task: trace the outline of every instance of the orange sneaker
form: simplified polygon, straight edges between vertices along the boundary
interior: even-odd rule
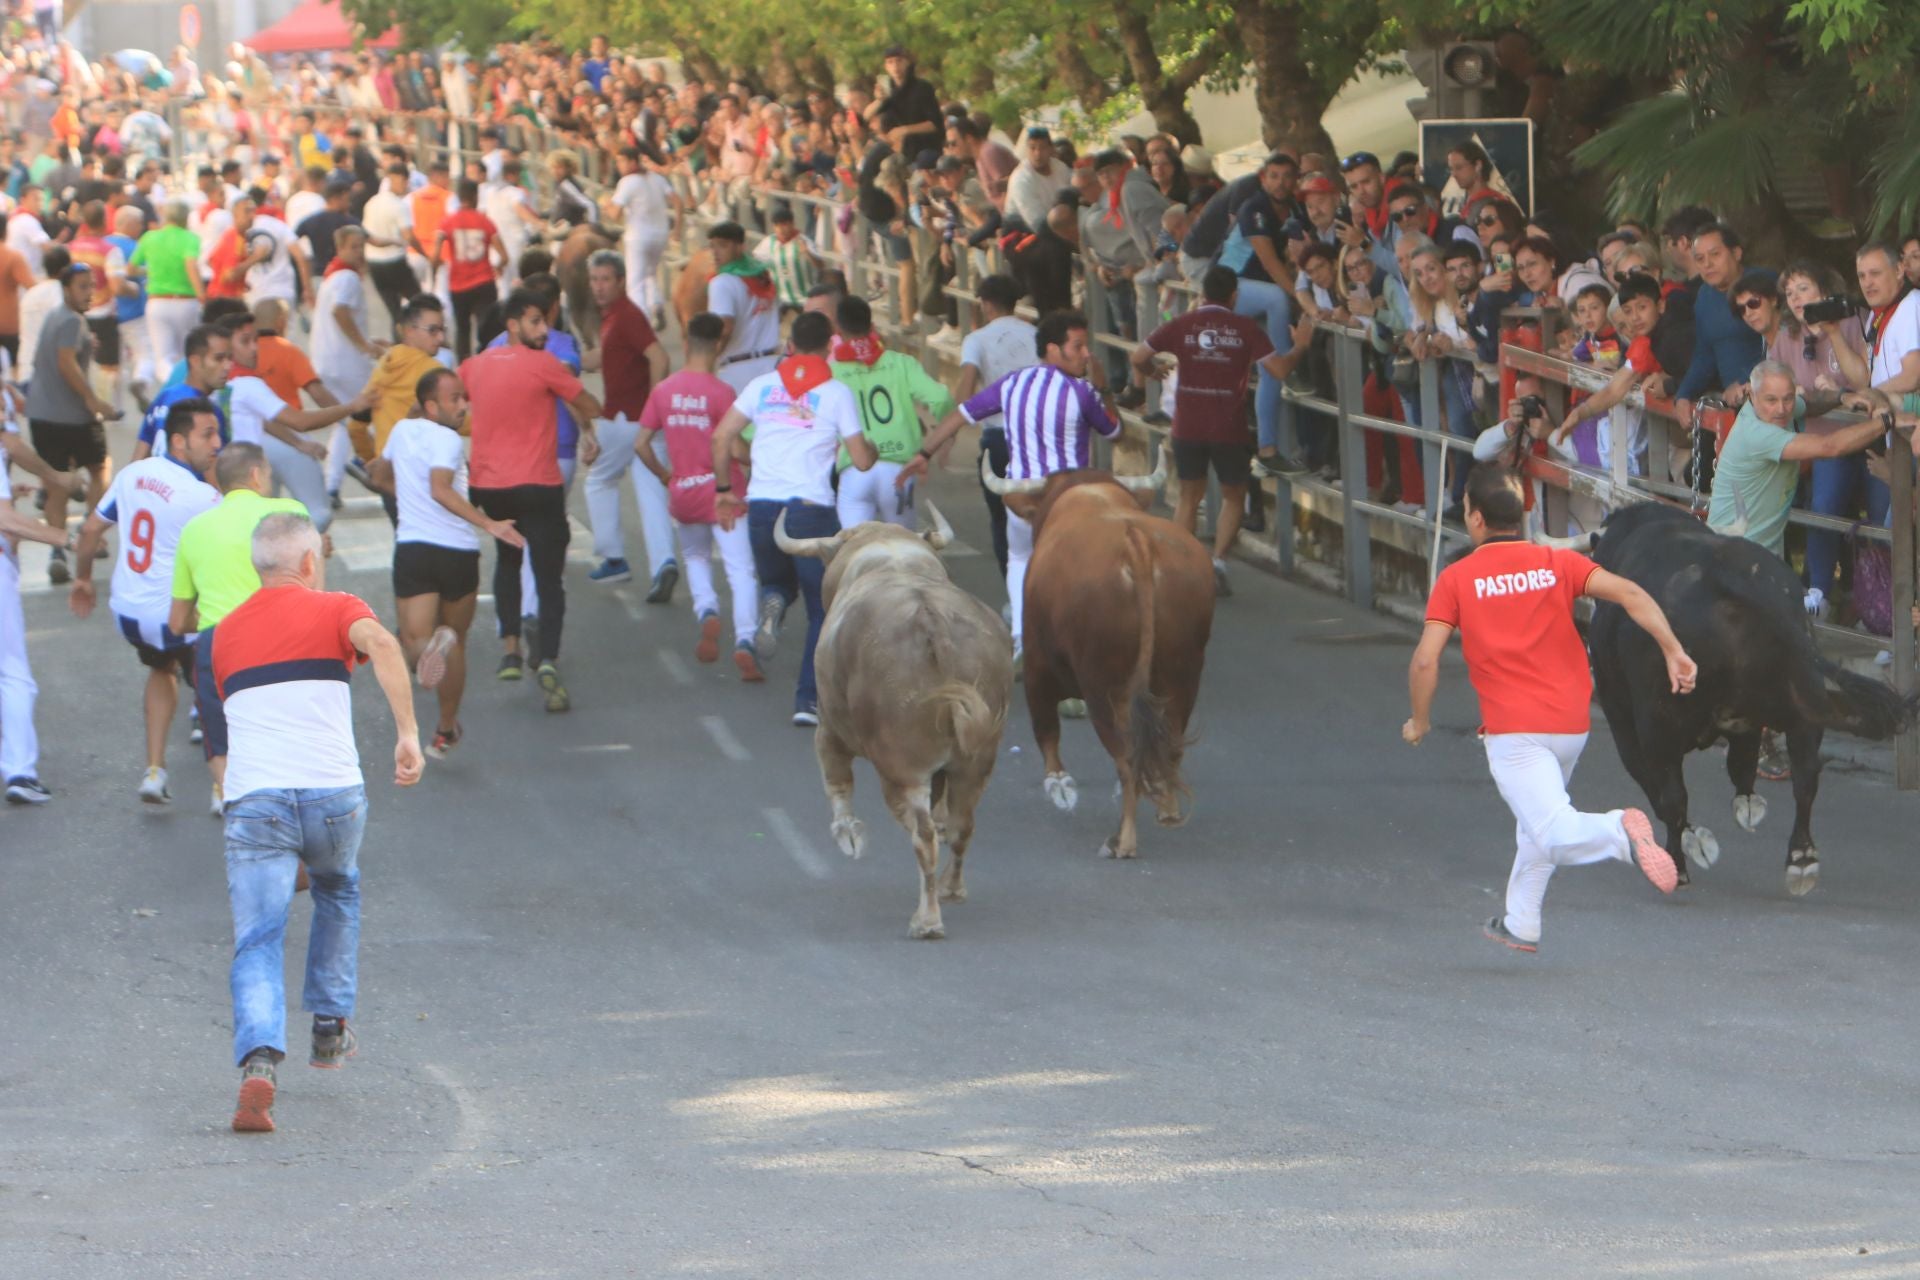
[[[1623,812],[1622,823],[1631,845],[1634,860],[1647,879],[1662,893],[1672,893],[1678,885],[1679,871],[1672,855],[1655,840],[1649,816],[1639,809],[1629,808]]]
[[[275,1126],[271,1114],[276,1088],[275,1067],[272,1058],[263,1052],[249,1057],[242,1066],[242,1078],[236,1110],[232,1122],[234,1132],[274,1132]]]
[[[754,646],[749,641],[737,644],[734,653],[734,661],[743,681],[751,683],[763,682],[765,678],[760,668]]]
[[[700,663],[709,664],[717,661],[719,654],[719,640],[721,629],[721,621],[718,614],[710,611],[700,618],[700,637],[695,649],[695,657]]]

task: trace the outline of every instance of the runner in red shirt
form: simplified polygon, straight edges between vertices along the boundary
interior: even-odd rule
[[[472,335],[479,316],[498,299],[497,280],[508,266],[508,256],[494,223],[478,210],[478,185],[470,180],[461,182],[458,193],[461,208],[441,221],[430,249],[431,261],[437,265],[445,256],[449,263],[448,287],[453,313],[453,341],[457,360],[465,361],[473,350]]]
[[[1515,816],[1517,848],[1503,912],[1485,925],[1485,936],[1522,952],[1538,951],[1544,894],[1555,867],[1632,859],[1661,893],[1672,892],[1678,881],[1678,865],[1654,838],[1648,815],[1635,808],[1592,814],[1575,810],[1566,789],[1589,733],[1592,680],[1585,647],[1574,623],[1574,601],[1583,595],[1620,606],[1661,647],[1674,694],[1692,692],[1698,668],[1676,638],[1658,604],[1640,587],[1573,552],[1523,541],[1524,499],[1519,477],[1508,468],[1483,465],[1470,474],[1466,497],[1466,524],[1475,548],[1440,574],[1428,604],[1426,626],[1413,658],[1409,679],[1412,713],[1403,728],[1404,741],[1417,746],[1427,733],[1441,655],[1454,629],[1460,630],[1470,679],[1480,700],[1486,753],[1497,788]]]
[[[1257,363],[1277,379],[1287,377],[1310,348],[1311,320],[1305,320],[1289,354],[1276,354],[1261,322],[1234,314],[1239,279],[1230,268],[1214,267],[1202,278],[1203,305],[1161,324],[1133,353],[1132,362],[1144,378],[1165,377],[1156,357],[1170,355],[1177,363],[1171,446],[1180,488],[1174,519],[1190,532],[1196,530],[1198,509],[1204,497],[1209,464],[1220,480],[1221,502],[1214,540],[1213,565],[1217,595],[1232,595],[1224,561],[1239,532],[1245,508],[1253,452],[1244,410],[1250,377]]]

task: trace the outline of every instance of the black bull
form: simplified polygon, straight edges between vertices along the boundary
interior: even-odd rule
[[[1915,707],[1882,682],[1846,671],[1818,653],[1802,602],[1803,586],[1784,561],[1748,539],[1715,534],[1683,510],[1646,502],[1611,515],[1592,554],[1603,568],[1634,581],[1654,597],[1700,669],[1696,689],[1685,697],[1672,694],[1656,644],[1615,605],[1600,604],[1588,633],[1598,699],[1608,719],[1620,757],[1667,829],[1667,847],[1705,869],[1718,857],[1718,843],[1708,829],[1689,825],[1683,756],[1725,738],[1736,820],[1751,832],[1765,815],[1766,802],[1754,791],[1762,728],[1784,734],[1791,765],[1796,814],[1788,845],[1786,888],[1797,897],[1812,890],[1820,870],[1810,825],[1825,730],[1838,728],[1868,739],[1888,739],[1910,723]],[[1677,857],[1682,884],[1688,881],[1687,863]]]

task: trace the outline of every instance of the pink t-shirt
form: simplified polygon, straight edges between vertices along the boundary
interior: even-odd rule
[[[733,403],[736,394],[724,381],[709,373],[683,369],[671,375],[651,390],[638,420],[644,428],[663,433],[673,478],[669,494],[669,512],[673,519],[684,524],[715,522],[715,479],[712,469],[712,439],[715,428]],[[744,496],[746,481],[738,462],[732,464],[730,481],[734,495]]]

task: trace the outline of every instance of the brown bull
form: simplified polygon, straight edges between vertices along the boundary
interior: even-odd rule
[[[814,743],[833,816],[831,830],[843,853],[858,858],[865,849],[864,825],[852,814],[853,759],[865,756],[879,774],[886,805],[912,839],[921,874],[919,904],[910,921],[910,936],[931,939],[945,936],[939,901],[964,902],[963,864],[979,800],[995,764],[1012,685],[1010,635],[996,612],[951,583],[936,552],[951,539],[951,530],[930,503],[926,507],[933,528],[923,537],[887,523],[869,522],[825,538],[793,539],[786,536],[783,515],[775,530],[776,543],[791,555],[833,556],[822,585],[827,611],[815,654],[819,720]],[[951,858],[944,874],[936,877],[941,831],[934,812],[943,805]]]
[[[1180,770],[1213,618],[1214,584],[1210,554],[1190,532],[1141,508],[1165,481],[1164,458],[1149,477],[1119,477],[1093,470],[1062,472],[1038,481],[1000,481],[983,464],[983,478],[996,492],[1037,494],[1033,512],[1034,544],[1025,584],[1024,677],[1030,716],[1046,770],[1045,790],[1056,807],[1069,811],[1077,804],[1078,787],[1061,760],[1059,703],[1080,697],[1102,744],[1113,759],[1120,783],[1121,819],[1101,853],[1114,858],[1137,857],[1135,810],[1141,795],[1153,800],[1162,826],[1182,824],[1181,801],[1190,794]]]

